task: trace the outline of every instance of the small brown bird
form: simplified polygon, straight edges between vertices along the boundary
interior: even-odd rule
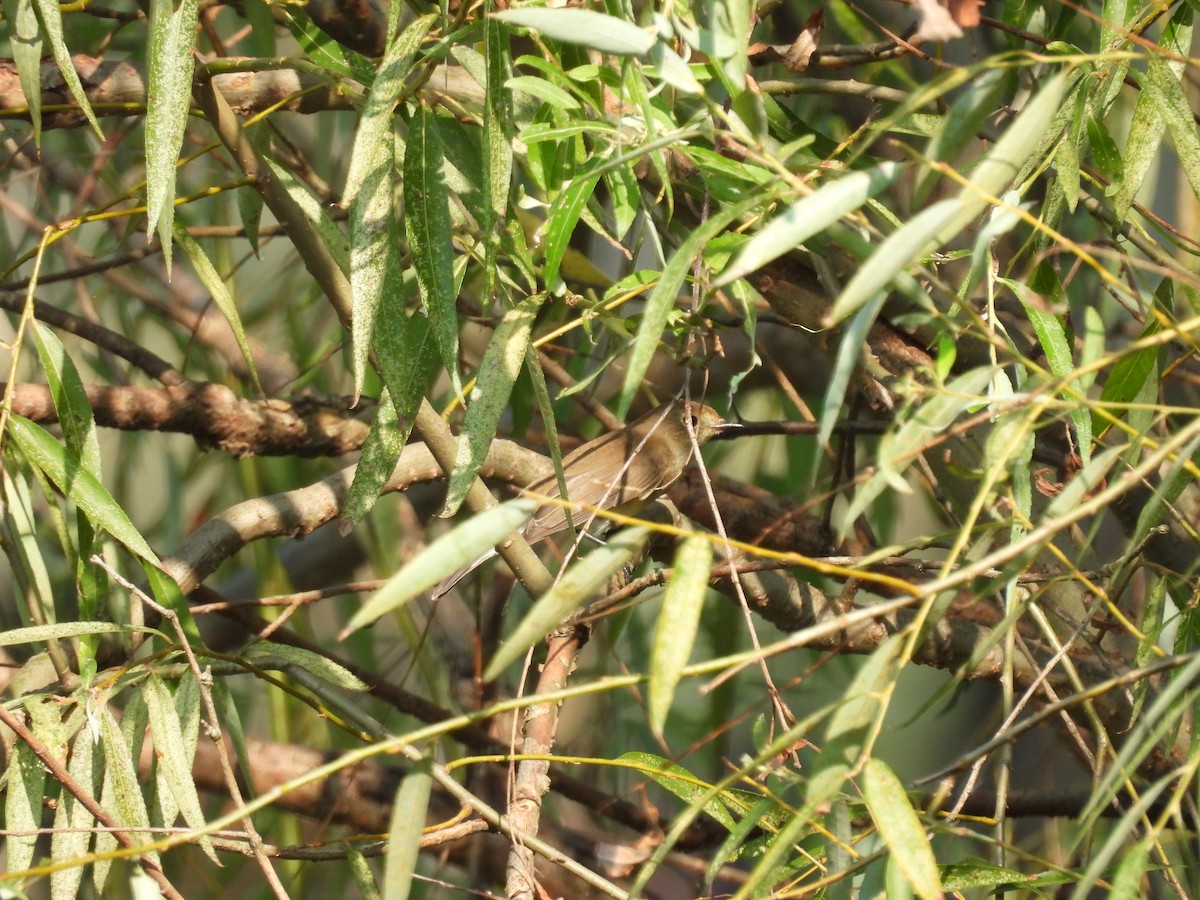
[[[700,447],[719,433],[740,426],[725,422],[715,409],[697,402],[674,401],[656,408],[626,427],[589,441],[565,456],[562,461],[563,478],[572,507],[572,522],[576,528],[588,528],[593,517],[590,508],[604,509],[632,508],[659,495],[678,479],[692,458],[693,446],[688,427],[688,418],[697,443]],[[520,533],[532,545],[568,528],[567,510],[563,505],[546,503],[539,507]],[[433,592],[433,598],[443,595],[468,574],[497,553],[494,549],[441,582]],[[556,475],[552,473],[530,484],[525,490],[531,493],[557,498],[561,496]]]

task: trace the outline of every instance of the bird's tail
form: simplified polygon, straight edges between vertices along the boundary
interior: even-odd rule
[[[482,564],[498,555],[497,550],[493,547],[469,564],[459,569],[443,580],[434,588],[430,596],[434,600],[447,593]]]

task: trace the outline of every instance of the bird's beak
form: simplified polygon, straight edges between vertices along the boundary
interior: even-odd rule
[[[743,426],[741,423],[729,422],[723,422],[718,425],[713,426],[715,433],[712,439],[718,440],[723,439],[728,439],[740,436]]]

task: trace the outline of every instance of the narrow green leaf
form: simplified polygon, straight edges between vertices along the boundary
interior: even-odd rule
[[[737,90],[742,91],[749,66],[749,42],[752,28],[757,18],[754,4],[748,0],[717,0],[707,7],[715,16],[706,31],[713,44],[714,55],[722,62],[724,72],[730,84]]]
[[[1129,897],[1140,898],[1146,896],[1143,884],[1148,872],[1143,868],[1139,869],[1136,879],[1124,862],[1128,855],[1136,857],[1142,853],[1139,845],[1152,838],[1148,836],[1139,842],[1138,837],[1142,830],[1142,823],[1163,791],[1176,783],[1176,778],[1168,775],[1139,790],[1135,802],[1125,809],[1119,820],[1103,829],[1106,836],[1102,845],[1089,854],[1089,865],[1079,878],[1071,895],[1072,900],[1083,900],[1090,896],[1095,896],[1098,883],[1109,878],[1114,861],[1118,861],[1118,880],[1126,885],[1136,880],[1138,886],[1131,892],[1127,886],[1118,892],[1115,884],[1103,894],[1109,897]],[[1092,800],[1099,796],[1093,792]]]
[[[1060,112],[1062,100],[1073,80],[1068,73],[1060,73],[1050,80],[1019,114],[985,158],[973,170],[970,181],[955,198],[942,201],[924,210],[888,237],[846,285],[827,317],[830,324],[842,321],[888,285],[915,260],[954,238],[978,216],[989,202],[1004,191],[1047,135],[1049,122]]]
[[[886,162],[870,169],[854,172],[824,184],[811,194],[792,205],[781,215],[773,219],[752,237],[732,264],[725,269],[711,286],[715,289],[756,271],[780,256],[802,245],[805,241],[860,207],[869,199],[893,182],[901,170],[896,163]]]
[[[817,440],[818,446],[827,447],[836,421],[840,418],[848,387],[859,366],[863,348],[867,346],[867,337],[886,299],[886,293],[879,291],[859,308],[848,325],[844,327],[833,369],[826,386],[822,405],[821,426]]]
[[[531,609],[498,649],[485,671],[484,680],[490,682],[499,676],[508,665],[515,661],[557,627],[604,586],[608,579],[637,555],[648,540],[651,532],[647,527],[638,526],[623,529],[568,570],[547,593],[537,600]]]
[[[1144,90],[1139,93],[1129,128],[1123,158],[1123,176],[1110,192],[1114,197],[1114,214],[1117,221],[1124,221],[1150,169],[1159,158],[1159,149],[1167,124],[1157,110],[1158,102]],[[1177,57],[1186,57],[1192,44],[1193,12],[1189,4],[1182,4],[1175,11],[1164,30],[1158,45]],[[1165,60],[1166,77],[1177,79],[1181,77],[1185,64],[1183,58]]]
[[[360,453],[359,461],[355,468],[354,477],[340,515],[347,523],[356,524],[361,521],[374,506],[395,467],[407,438],[408,424],[399,417],[389,391],[385,387],[378,401],[376,415]]]
[[[1075,360],[1062,320],[1048,312],[1047,308],[1063,308],[1066,302],[1065,292],[1049,264],[1043,263],[1035,270],[1029,286],[1004,278],[996,278],[997,282],[1008,287],[1021,302],[1046,356],[1048,368],[1057,378],[1068,378],[1075,370]],[[1075,427],[1079,453],[1086,464],[1090,456],[1092,442],[1091,415],[1087,408],[1077,405],[1071,410],[1070,417]],[[1077,383],[1077,388],[1086,391],[1086,385]]]
[[[481,213],[480,224],[485,246],[484,274],[486,297],[489,301],[495,296],[497,276],[496,262],[501,240],[501,230],[497,225],[506,217],[513,167],[513,121],[510,97],[504,86],[511,74],[508,44],[500,24],[489,17],[484,23],[484,56],[486,66],[482,148],[483,154],[483,192],[485,200]]]
[[[972,171],[969,183],[962,188],[959,197],[961,207],[958,214],[937,237],[938,243],[943,244],[952,239],[976,217],[990,201],[988,197],[998,197],[1019,179],[1024,168],[1032,162],[1037,163],[1035,152],[1057,138],[1054,122],[1066,123],[1064,98],[1079,84],[1079,72],[1063,71],[1048,80],[1014,119],[986,156]]]
[[[1157,347],[1144,347],[1138,350],[1121,356],[1114,365],[1103,387],[1100,403],[1101,408],[1107,404],[1121,405],[1136,402],[1145,389],[1153,392],[1148,401],[1153,402],[1157,394],[1158,382],[1154,375],[1157,371],[1162,348]],[[1161,331],[1161,326],[1156,319],[1148,319],[1140,338],[1149,337]],[[1098,410],[1092,417],[1093,432],[1107,428],[1107,420],[1101,417]],[[1116,415],[1125,415],[1132,426],[1136,416],[1141,419],[1141,411],[1137,410],[1114,411]],[[1142,427],[1134,426],[1139,433],[1150,424],[1147,420]]]
[[[579,102],[572,94],[540,76],[511,76],[505,83],[506,88],[511,91],[523,93],[540,100],[552,108],[563,111],[571,111],[578,110],[581,106]]]
[[[715,797],[704,799],[710,792],[709,785],[678,764],[658,755],[637,751],[621,754],[618,760],[638,766],[637,773],[651,778],[661,787],[689,805],[701,802],[703,811],[730,831],[734,830],[737,824],[727,807]]]
[[[0,466],[0,474],[5,502],[3,509],[4,526],[11,530],[11,545],[8,552],[14,586],[25,596],[30,607],[37,609],[45,622],[54,623],[57,618],[54,589],[40,537],[39,514],[35,507],[30,484],[31,472],[24,466]],[[20,628],[8,631],[0,631],[0,641]]]
[[[402,286],[403,278],[395,237],[397,230],[395,207],[395,141],[390,139],[376,145],[377,155],[371,160],[372,166],[350,205],[350,280],[352,304],[351,335],[351,355],[355,404],[360,396],[382,303],[390,301],[395,313],[404,318]]]
[[[1054,166],[1058,176],[1057,187],[1061,192],[1069,212],[1074,213],[1077,206],[1080,192],[1080,173],[1081,169],[1080,148],[1085,125],[1087,98],[1081,91],[1074,105],[1075,112],[1065,136],[1056,149]]]
[[[892,283],[914,260],[931,252],[938,244],[937,237],[961,209],[961,201],[955,197],[935,203],[923,210],[886,238],[872,255],[860,266],[839,295],[827,317],[831,324],[843,321]]]
[[[406,319],[402,298],[397,295],[385,295],[382,299],[380,317],[375,330],[374,343],[379,370],[386,387],[380,398],[376,418],[361,452],[355,475],[342,512],[343,517],[350,522],[358,522],[369,512],[390,477],[411,430],[414,417],[429,384],[439,368],[438,356],[428,320],[419,315]]]
[[[39,24],[33,0],[3,0],[4,16],[11,26],[11,51],[33,127],[35,147],[40,150],[42,122],[41,109],[41,75],[42,43]]]
[[[428,757],[414,763],[401,782],[396,794],[391,815],[384,873],[383,894],[384,900],[406,900],[410,895],[420,848],[420,843],[433,783],[431,771],[432,763]]]
[[[893,861],[897,864],[913,891],[924,900],[939,900],[943,896],[937,863],[930,843],[900,781],[886,764],[877,758],[870,758],[864,766],[861,782],[867,806]]]
[[[54,58],[69,92],[98,136],[103,140],[104,136],[88,100],[72,61],[70,52],[64,40],[62,19],[59,4],[54,0],[34,0],[44,36],[49,41]]]
[[[994,865],[976,858],[969,858],[960,862],[941,866],[940,872],[943,889],[947,892],[966,892],[973,888],[986,889],[1006,885],[1018,884],[1037,878],[1013,869]]]
[[[239,215],[246,233],[246,237],[257,258],[261,259],[259,240],[259,231],[264,203],[262,195],[254,186],[248,186],[237,189],[236,196]],[[250,0],[256,4],[263,0]]]
[[[693,73],[690,65],[670,47],[658,41],[650,50],[649,57],[657,70],[658,77],[665,83],[681,93],[694,96],[703,95],[704,89]],[[727,65],[736,63],[737,57],[731,57]],[[741,56],[741,64],[745,66],[745,57]]]
[[[754,867],[734,896],[732,900],[748,900],[769,895],[769,888],[774,882],[781,866],[794,855],[796,844],[809,832],[814,830],[813,818],[817,813],[818,809],[829,804],[841,790],[844,779],[824,778],[810,782],[804,796],[804,804],[771,837],[765,849],[757,855]]]
[[[30,747],[22,742],[17,742],[8,757],[8,766],[4,776],[6,786],[4,807],[5,827],[16,834],[8,834],[6,838],[6,867],[8,871],[18,871],[28,869],[32,863],[37,840],[36,832],[41,826],[43,799],[46,777],[46,771]]]
[[[411,123],[404,156],[404,209],[405,229],[423,305],[427,315],[447,374],[455,391],[461,396],[462,388],[458,367],[458,319],[454,273],[453,228],[450,213],[448,192],[443,177],[444,156],[435,116],[421,103]]]
[[[92,474],[81,467],[79,461],[70,457],[65,448],[43,429],[29,420],[14,414],[9,420],[8,433],[28,460],[38,468],[99,527],[104,529],[136,555],[157,566],[157,557],[121,508],[97,479]]]
[[[542,281],[549,288],[554,289],[562,262],[569,250],[572,234],[600,178],[600,173],[595,171],[598,165],[591,165],[576,173],[568,185],[553,199],[544,228],[546,249],[544,258]]]
[[[1144,887],[1149,865],[1149,855],[1155,842],[1154,836],[1146,835],[1134,842],[1131,850],[1128,845],[1128,840],[1134,836],[1125,834],[1122,841],[1123,846],[1116,870],[1111,879],[1110,900],[1140,900],[1144,895]],[[1160,792],[1154,791],[1152,795],[1156,798]]]
[[[1005,69],[988,69],[966,83],[961,96],[955,100],[926,146],[923,156],[930,161],[954,163],[963,151],[976,137],[985,120],[995,114],[1001,99],[1011,86],[1013,76]],[[923,206],[932,188],[942,176],[940,170],[924,167],[917,176],[913,190],[914,209]]]
[[[163,825],[169,827],[174,824],[176,808],[182,815],[189,828],[202,831],[206,824],[192,772],[192,754],[188,752],[183,728],[173,696],[166,684],[156,674],[151,673],[144,687],[149,721],[149,732],[154,746],[157,783],[160,791],[167,790],[174,802],[164,810]],[[199,839],[199,845],[214,864],[221,864],[208,836]]]
[[[751,196],[751,197],[716,212],[689,235],[665,266],[660,279],[647,301],[631,352],[617,412],[619,417],[626,418],[638,390],[642,387],[644,380],[684,281],[696,258],[713,239],[722,233],[731,224],[759,204],[769,202],[770,196]]]
[[[1123,163],[1119,150],[1103,121],[1093,114],[1087,118],[1087,127],[1093,158],[1104,175],[1115,181],[1122,177]]]
[[[47,640],[64,639],[86,635],[146,633],[166,637],[156,629],[144,626],[137,626],[108,622],[75,621],[10,629],[0,632],[0,647],[42,642]]]
[[[177,163],[191,106],[195,38],[199,0],[182,0],[178,10],[173,10],[172,0],[150,0],[151,26],[145,133],[147,202],[147,234],[157,232],[162,245],[166,270],[170,273]]]
[[[1155,102],[1160,116],[1165,121],[1181,165],[1195,195],[1200,199],[1200,139],[1190,105],[1180,82],[1161,58],[1152,57],[1148,60],[1146,72],[1138,79],[1142,89]]]
[[[404,91],[417,52],[438,17],[431,14],[419,18],[412,22],[389,47],[380,65],[363,108],[353,145],[343,198],[343,204],[351,203],[369,176],[375,169],[387,143],[393,140],[392,118],[394,107]]]
[[[540,503],[530,498],[520,498],[497,506],[464,522],[431,543],[419,554],[405,565],[356,612],[344,630],[342,636],[372,623],[438,583],[495,546],[513,535],[532,515]]]
[[[1156,102],[1147,92],[1141,92],[1138,96],[1131,122],[1123,157],[1123,177],[1115,187],[1114,198],[1114,215],[1118,221],[1124,221],[1144,182],[1146,176],[1156,161],[1160,159],[1160,147],[1166,128],[1164,118],[1159,115]]]
[[[104,778],[100,802],[121,824],[131,828],[131,840],[136,844],[149,843],[150,822],[131,749],[111,711],[105,706],[96,713],[100,720],[100,740],[104,755]],[[159,859],[157,851],[148,851],[148,855],[158,863]]]
[[[288,26],[301,49],[312,61],[335,77],[345,77],[364,85],[371,85],[377,76],[376,67],[364,57],[349,48],[344,47],[318,27],[294,4],[277,5],[272,11]]]
[[[945,431],[962,412],[984,400],[982,393],[992,381],[996,371],[994,367],[984,366],[969,371],[957,377],[934,396],[914,410],[910,418],[896,430],[885,435],[881,441],[877,456],[878,470],[857,490],[844,518],[845,527],[849,527],[888,487],[907,494],[911,490],[904,479],[904,473],[917,459],[913,449],[922,447]]]
[[[267,660],[272,665],[294,666],[308,672],[323,681],[345,690],[357,692],[363,692],[370,689],[368,685],[343,666],[315,652],[304,648],[267,641],[260,641],[250,646],[243,654],[245,659],[260,664]]]
[[[652,730],[661,737],[682,672],[692,653],[712,566],[712,545],[704,534],[692,534],[682,543],[675,556],[672,577],[666,589],[657,623],[652,652],[647,704],[648,716]]]
[[[777,801],[772,798],[761,798],[736,823],[734,827],[711,858],[705,873],[705,887],[711,891],[712,886],[726,865],[739,858],[750,855],[750,843],[753,839],[753,833],[763,821],[778,817],[782,811]]]
[[[218,272],[199,242],[190,236],[182,224],[176,222],[174,226],[175,240],[188,257],[200,280],[209,292],[212,299],[230,327],[256,390],[265,397],[265,392],[259,379],[252,351],[232,293],[225,281]]]
[[[51,860],[55,863],[63,863],[86,855],[91,839],[89,830],[95,823],[95,819],[83,804],[69,791],[64,791],[54,818],[54,832],[51,838]],[[75,734],[68,764],[68,772],[87,793],[94,797],[100,784],[100,772],[95,760],[93,736],[89,728],[84,727]],[[72,898],[77,896],[82,882],[84,867],[80,865],[71,865],[50,873],[51,898]]]
[[[604,53],[616,55],[642,55],[650,51],[656,40],[654,35],[625,20],[590,10],[571,8],[540,8],[524,7],[491,14],[492,17],[510,25],[535,29],[546,37],[572,44],[585,46]]]
[[[509,406],[513,385],[521,370],[536,314],[545,300],[544,295],[534,295],[507,312],[495,331],[482,359],[458,442],[454,467],[449,477],[448,495],[441,516],[452,516],[461,506],[494,439],[501,418]]]
[[[83,384],[76,367],[53,331],[38,321],[33,333],[40,361],[45,372],[58,419],[69,453],[78,458],[83,466],[97,478],[101,477],[101,462],[97,431],[92,410]]]
[[[376,883],[375,876],[370,864],[360,848],[350,841],[346,841],[341,846],[346,854],[346,860],[355,886],[361,895],[363,900],[383,900]]]
[[[641,189],[632,165],[619,167],[605,174],[604,178],[608,190],[613,222],[613,234],[619,239],[623,239],[630,231],[642,209]]]

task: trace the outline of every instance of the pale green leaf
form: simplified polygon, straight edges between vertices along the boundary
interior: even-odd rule
[[[497,276],[496,262],[501,240],[501,230],[496,226],[506,215],[513,171],[513,115],[509,95],[504,86],[511,74],[508,43],[502,26],[490,18],[483,23],[484,35],[485,88],[482,149],[483,159],[482,173],[484,204],[480,214],[480,225],[485,244],[484,276],[488,300],[495,296]]]
[[[494,13],[493,17],[509,25],[532,28],[549,38],[583,46],[608,54],[619,55],[643,55],[651,49],[656,39],[653,34],[625,20],[590,10],[573,8],[540,8],[525,7]]]
[[[5,17],[10,24],[10,44],[12,54],[33,127],[35,147],[41,148],[42,121],[41,110],[41,75],[42,43],[36,9],[32,0],[4,0],[3,7]]]
[[[704,89],[693,73],[690,65],[665,43],[657,42],[651,49],[649,57],[656,67],[658,76],[664,82],[684,94],[696,96],[702,94]]]
[[[924,900],[939,900],[943,896],[937,863],[931,846],[919,819],[899,780],[887,765],[877,758],[870,758],[865,764],[861,778],[861,785],[868,808],[893,861],[897,865],[916,895]]]
[[[576,173],[570,182],[555,198],[550,208],[544,229],[546,250],[544,258],[542,282],[551,288],[555,285],[563,259],[569,251],[571,236],[601,176],[594,165]]]
[[[657,623],[652,651],[647,704],[648,718],[653,731],[661,737],[682,672],[692,653],[712,567],[712,545],[704,534],[692,534],[682,543],[675,556],[671,579],[665,591]]]
[[[243,655],[246,660],[265,667],[283,665],[296,667],[308,672],[323,681],[345,690],[360,692],[369,690],[369,686],[343,666],[320,654],[304,648],[267,641],[260,641],[248,648]]]
[[[195,43],[199,0],[182,0],[178,10],[174,10],[171,0],[151,0],[150,11],[151,27],[145,130],[147,210],[147,233],[152,234],[157,230],[162,246],[167,272],[170,273],[177,163],[192,102],[193,54]]]
[[[580,103],[571,93],[539,76],[516,76],[508,78],[504,86],[510,90],[523,93],[538,99],[555,109],[566,111],[576,110],[580,108]]]
[[[910,491],[903,474],[919,457],[916,451],[944,433],[959,415],[984,400],[982,393],[992,381],[996,370],[988,365],[968,371],[959,376],[914,411],[911,417],[896,430],[885,435],[881,441],[877,456],[878,470],[857,490],[843,519],[844,527],[849,527],[888,487],[903,492]]]
[[[427,15],[413,21],[389,47],[380,65],[363,108],[351,153],[350,162],[343,197],[343,204],[352,203],[368,177],[376,168],[387,143],[393,140],[392,120],[394,107],[404,91],[417,52],[438,17]]]
[[[368,172],[350,204],[350,280],[352,309],[351,332],[351,359],[356,403],[361,392],[381,306],[390,302],[394,313],[403,317],[403,277],[396,240],[397,229],[395,203],[395,140],[389,139],[378,144]]]
[[[34,0],[38,18],[41,22],[43,34],[50,44],[54,58],[69,92],[98,136],[103,140],[104,135],[95,116],[73,63],[70,52],[64,40],[62,17],[60,7],[56,0]],[[23,27],[28,28],[27,19]]]
[[[401,782],[395,797],[390,822],[383,885],[383,900],[406,900],[410,895],[420,849],[420,843],[433,783],[431,772],[432,762],[426,757],[413,764]]]
[[[1166,126],[1164,119],[1158,112],[1158,101],[1144,90],[1139,93],[1130,124],[1122,161],[1122,178],[1109,190],[1113,196],[1114,216],[1117,221],[1124,221],[1151,168],[1161,158],[1159,149]],[[1192,44],[1193,22],[1193,9],[1184,3],[1175,11],[1164,30],[1158,45],[1177,57],[1186,57]],[[1179,79],[1185,66],[1184,58],[1168,58],[1162,64],[1166,70],[1162,77]]]
[[[173,826],[177,810],[181,814],[188,827],[198,831],[203,830],[206,824],[192,771],[194,745],[189,753],[182,723],[172,694],[164,681],[152,672],[143,687],[148,712],[149,732],[155,751],[156,780],[164,826]],[[198,843],[212,862],[221,865],[210,838],[203,836]],[[164,790],[174,803],[165,803]]]
[[[251,379],[257,391],[265,396],[265,391],[260,383],[252,351],[234,298],[228,286],[199,243],[190,235],[182,224],[176,222],[174,228],[175,240],[188,257],[200,280],[209,292],[213,302],[227,322],[245,362]]]
[[[530,498],[519,498],[472,517],[434,541],[417,556],[405,565],[357,611],[343,631],[343,635],[368,625],[434,586],[480,555],[513,535],[532,515],[540,503]]]
[[[878,248],[856,271],[844,287],[828,315],[829,323],[837,323],[847,318],[892,283],[914,260],[931,252],[938,245],[937,236],[962,207],[960,201],[954,197],[936,203],[924,209],[887,237]]]
[[[64,791],[55,814],[53,834],[51,838],[51,860],[55,863],[63,863],[86,855],[91,839],[90,829],[95,823],[95,818],[71,791]],[[94,797],[100,784],[100,773],[94,753],[95,741],[89,728],[84,727],[75,734],[68,764],[68,772],[87,793]],[[84,866],[70,865],[50,873],[51,900],[73,898],[77,896],[81,885]]]
[[[566,571],[551,589],[539,599],[500,647],[488,665],[484,675],[484,681],[493,681],[508,666],[541,640],[596,594],[611,577],[638,554],[649,538],[651,531],[646,527],[638,526],[623,529]]]
[[[404,210],[405,230],[423,304],[446,372],[456,393],[462,395],[462,387],[458,369],[458,327],[457,294],[454,276],[455,262],[452,241],[453,226],[450,214],[449,195],[443,176],[444,154],[435,115],[421,104],[411,122],[404,155]]]
[[[1200,138],[1190,104],[1182,85],[1163,59],[1153,56],[1148,60],[1146,71],[1139,79],[1142,89],[1156,104],[1159,116],[1165,121],[1181,165],[1195,195],[1200,199]]]
[[[682,286],[697,257],[712,240],[756,205],[766,202],[770,198],[757,196],[717,211],[706,221],[694,229],[665,266],[660,279],[647,301],[630,355],[617,413],[622,418],[626,417],[638,390],[643,386],[644,380]]]
[[[985,120],[996,113],[1000,99],[1011,86],[1011,73],[1003,69],[989,69],[966,83],[960,96],[941,119],[940,124],[926,146],[924,156],[929,161],[954,163],[958,157],[976,137]],[[937,168],[929,167],[921,170],[916,178],[913,190],[913,204],[918,207],[923,205],[930,191],[942,174]]]
[[[100,719],[100,739],[104,754],[104,778],[100,803],[115,816],[117,821],[134,830],[129,833],[134,844],[149,843],[150,822],[130,746],[110,710],[105,707],[96,712]],[[149,857],[159,863],[159,858],[156,851],[148,851]]]
[[[0,631],[0,647],[42,642],[47,640],[64,639],[85,635],[146,633],[164,637],[160,631],[146,626],[135,626],[109,622],[76,621],[24,627]]]
[[[79,459],[84,468],[98,478],[101,474],[101,461],[96,425],[83,383],[73,362],[53,331],[38,321],[33,333],[40,361],[45,372],[58,419],[69,452]]]
[[[280,164],[262,143],[256,146],[270,169],[270,176],[283,187],[292,201],[304,216],[307,222],[318,234],[343,273],[347,275],[350,271],[350,243],[347,236],[328,214],[324,207],[300,180],[286,167]]]
[[[8,422],[8,433],[29,461],[45,473],[48,478],[83,511],[96,526],[104,529],[136,555],[157,567],[158,559],[126,514],[97,479],[68,454],[65,448],[43,429],[27,419],[14,414]]]
[[[736,822],[726,806],[715,797],[708,796],[711,792],[709,786],[680,765],[658,755],[637,751],[631,751],[621,755],[618,760],[638,766],[634,771],[640,776],[648,776],[663,788],[689,805],[700,803],[704,812],[731,831],[736,827]]]
[[[449,484],[443,516],[453,515],[462,504],[493,441],[501,418],[509,407],[513,384],[520,373],[529,343],[534,320],[545,299],[541,294],[525,300],[507,312],[494,333],[481,362],[458,443],[454,466],[449,478]]]
[[[802,245],[805,241],[860,207],[869,199],[894,181],[900,171],[898,164],[887,162],[870,169],[854,172],[824,184],[811,194],[795,203],[757,232],[743,248],[735,261],[715,279],[712,286],[717,288],[756,271],[782,255]]]
[[[6,829],[21,834],[8,834],[6,838],[6,871],[23,871],[31,866],[38,837],[34,832],[41,827],[43,796],[46,778],[46,770],[31,748],[23,742],[17,742],[8,757],[8,765],[5,775],[5,786],[4,818]]]

